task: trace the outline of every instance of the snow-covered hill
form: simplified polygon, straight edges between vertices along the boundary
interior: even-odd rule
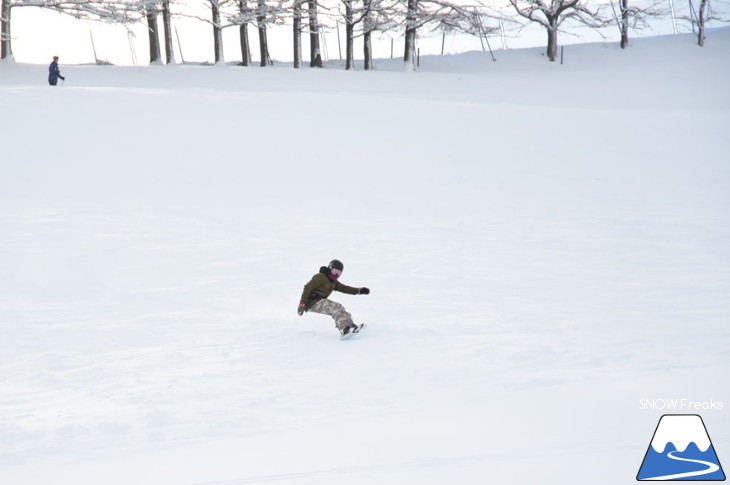
[[[45,86],[45,66],[0,64],[0,359],[0,482],[4,485],[153,485],[275,483],[320,484],[482,483],[631,484],[662,412],[701,413],[721,461],[730,448],[728,373],[730,294],[730,173],[727,130],[730,125],[730,31],[719,31],[700,49],[689,36],[643,39],[623,52],[613,44],[566,47],[565,65],[545,62],[540,50],[500,52],[496,63],[483,53],[423,58],[420,72],[404,73],[397,62],[380,61],[378,71],[308,70],[189,66],[141,68],[61,66],[65,86]],[[343,283],[372,288],[369,296],[335,295],[368,329],[358,337],[342,343],[327,316],[295,314],[303,284],[332,257],[345,261]],[[639,400],[673,398],[726,403],[723,409],[642,410]]]

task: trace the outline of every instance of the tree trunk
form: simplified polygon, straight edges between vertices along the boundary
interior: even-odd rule
[[[222,32],[220,18],[220,8],[217,0],[212,0],[211,3],[214,50],[214,61],[216,64],[220,63],[224,63],[223,54]]]
[[[161,62],[160,48],[157,17],[157,12],[150,8],[145,10],[148,29],[150,56],[150,64],[159,63]]]
[[[416,53],[416,47],[415,45],[417,29],[416,16],[417,16],[418,0],[408,0],[408,8],[406,18],[405,46],[404,59],[405,69],[415,71]]]
[[[370,31],[364,34],[364,70],[372,70],[373,67],[372,62],[372,54],[371,35]]]
[[[371,0],[365,0],[363,6],[368,11],[363,20],[363,32],[364,30],[363,41],[364,67],[365,70],[370,70],[373,68],[372,57],[372,45],[371,34],[373,30],[373,24],[371,8]]]
[[[293,7],[293,67],[297,69],[301,68],[302,62],[301,33],[302,18],[301,3],[295,0]]]
[[[354,69],[354,33],[352,0],[348,0],[344,2],[345,8],[346,34],[346,70]]]
[[[13,59],[11,44],[11,0],[2,0],[0,8],[0,59]]]
[[[248,32],[248,23],[242,23],[239,27],[239,33],[241,53],[241,66],[249,66],[251,59],[250,46]],[[248,13],[247,0],[239,0],[239,11],[244,15]]]
[[[251,62],[251,56],[249,39],[248,30],[248,24],[241,24],[239,27],[239,32],[241,52],[241,59],[242,57],[241,66],[249,66]]]
[[[557,41],[558,31],[557,17],[547,19],[550,25],[547,29],[548,38],[547,51],[547,56],[550,61],[555,61],[557,57],[557,51],[558,45]]]
[[[170,5],[170,0],[162,0],[163,29],[164,31],[165,55],[167,65],[168,64],[176,64],[174,53],[172,35]]]
[[[310,67],[323,67],[320,49],[319,34],[317,14],[317,0],[311,0],[308,2],[309,10],[310,42]]]
[[[268,47],[266,19],[264,12],[265,12],[265,0],[259,0],[259,11],[262,12],[257,18],[258,26],[259,38],[260,54],[261,58],[260,62],[260,66],[263,67],[270,65],[270,59]]]
[[[704,47],[705,34],[705,30],[706,14],[709,0],[701,0],[699,12],[697,21],[698,29],[698,44],[700,47]]]
[[[625,49],[628,45],[629,18],[628,0],[620,0],[621,22],[620,29],[621,35],[620,48]]]
[[[271,65],[269,52],[268,49],[267,30],[266,25],[262,24],[258,27],[259,36],[260,54],[261,58],[260,65],[261,67],[265,67]]]

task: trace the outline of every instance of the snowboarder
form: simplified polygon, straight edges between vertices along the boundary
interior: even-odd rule
[[[58,61],[59,57],[57,56],[53,56],[53,60],[49,66],[49,72],[48,81],[51,86],[56,86],[58,78],[65,80],[65,77],[61,75],[58,65]]]
[[[317,274],[305,285],[297,311],[300,316],[310,311],[331,316],[334,320],[337,328],[343,337],[352,333],[358,332],[362,327],[354,324],[350,313],[342,305],[327,298],[334,291],[355,295],[360,294],[368,295],[370,291],[367,287],[355,288],[343,284],[338,281],[345,267],[341,261],[334,259],[326,266],[322,266]]]

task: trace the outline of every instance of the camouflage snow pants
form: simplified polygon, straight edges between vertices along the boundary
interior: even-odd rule
[[[334,319],[337,328],[341,330],[353,324],[352,317],[350,313],[339,303],[326,299],[321,299],[308,310],[311,312],[323,314],[330,316]]]

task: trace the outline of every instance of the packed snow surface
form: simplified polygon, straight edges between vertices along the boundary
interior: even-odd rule
[[[703,49],[689,35],[643,39],[622,50],[612,43],[566,47],[563,64],[547,62],[540,49],[498,52],[496,63],[485,53],[423,58],[417,73],[404,72],[399,61],[378,61],[376,72],[346,71],[334,63],[321,70],[224,66],[115,67],[60,65],[66,83],[53,88],[46,85],[46,66],[0,63],[0,482],[4,485],[462,484],[632,484],[661,414],[701,414],[720,459],[730,463],[730,89],[730,31],[711,31]],[[296,312],[303,285],[332,257],[344,261],[343,283],[373,290],[369,296],[334,295],[367,329],[349,341],[340,341],[330,318]],[[674,409],[656,408],[674,397],[693,404]]]

